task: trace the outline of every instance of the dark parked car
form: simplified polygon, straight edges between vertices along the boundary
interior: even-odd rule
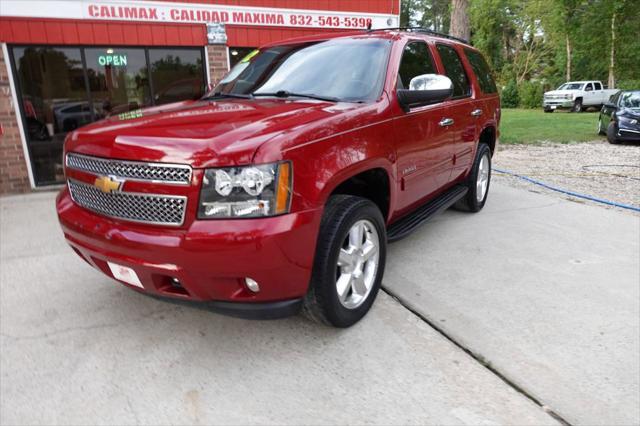
[[[640,90],[631,90],[629,91],[621,91],[617,93],[610,98],[608,103],[604,104],[599,115],[598,130],[600,134],[605,135],[610,143],[615,144],[625,141],[640,141]]]

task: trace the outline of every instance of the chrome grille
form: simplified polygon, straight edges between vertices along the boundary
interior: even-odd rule
[[[70,168],[76,169],[96,174],[112,176],[135,180],[179,184],[190,184],[192,171],[189,165],[138,162],[100,158],[71,153],[66,155],[66,166]]]
[[[119,192],[106,193],[91,185],[69,179],[68,185],[71,196],[74,202],[87,209],[103,215],[115,218],[138,222],[178,226],[183,223],[187,201],[186,197],[181,196],[152,195],[139,193]]]

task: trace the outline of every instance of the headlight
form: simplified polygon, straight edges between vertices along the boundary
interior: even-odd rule
[[[292,166],[290,162],[281,162],[272,164],[238,167],[209,169],[205,170],[198,209],[198,219],[233,218],[243,218],[271,216],[288,213],[291,199],[292,179]]]

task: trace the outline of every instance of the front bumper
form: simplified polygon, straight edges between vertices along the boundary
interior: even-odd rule
[[[619,122],[617,136],[619,140],[624,141],[640,141],[640,125],[636,125],[632,127],[631,125],[624,125]]]
[[[549,100],[545,99],[543,102],[543,107],[546,109],[555,109],[568,108],[572,108],[574,104],[573,100],[568,100],[552,99],[554,100],[549,99]]]
[[[205,303],[212,308],[244,317],[269,318],[294,313],[300,306],[300,300],[305,295],[311,275],[316,242],[322,211],[318,209],[269,218],[224,220],[195,220],[184,229],[177,229],[119,221],[95,214],[75,204],[65,187],[57,198],[57,209],[60,223],[67,241],[78,255],[93,267],[114,279],[107,261],[133,269],[144,288],[123,284],[151,295]],[[246,276],[258,282],[261,291],[252,293],[243,282]]]

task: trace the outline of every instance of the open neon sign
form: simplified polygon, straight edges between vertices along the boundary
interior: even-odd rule
[[[110,54],[106,55],[102,55],[98,56],[98,64],[101,66],[127,66],[127,56],[120,54]]]

